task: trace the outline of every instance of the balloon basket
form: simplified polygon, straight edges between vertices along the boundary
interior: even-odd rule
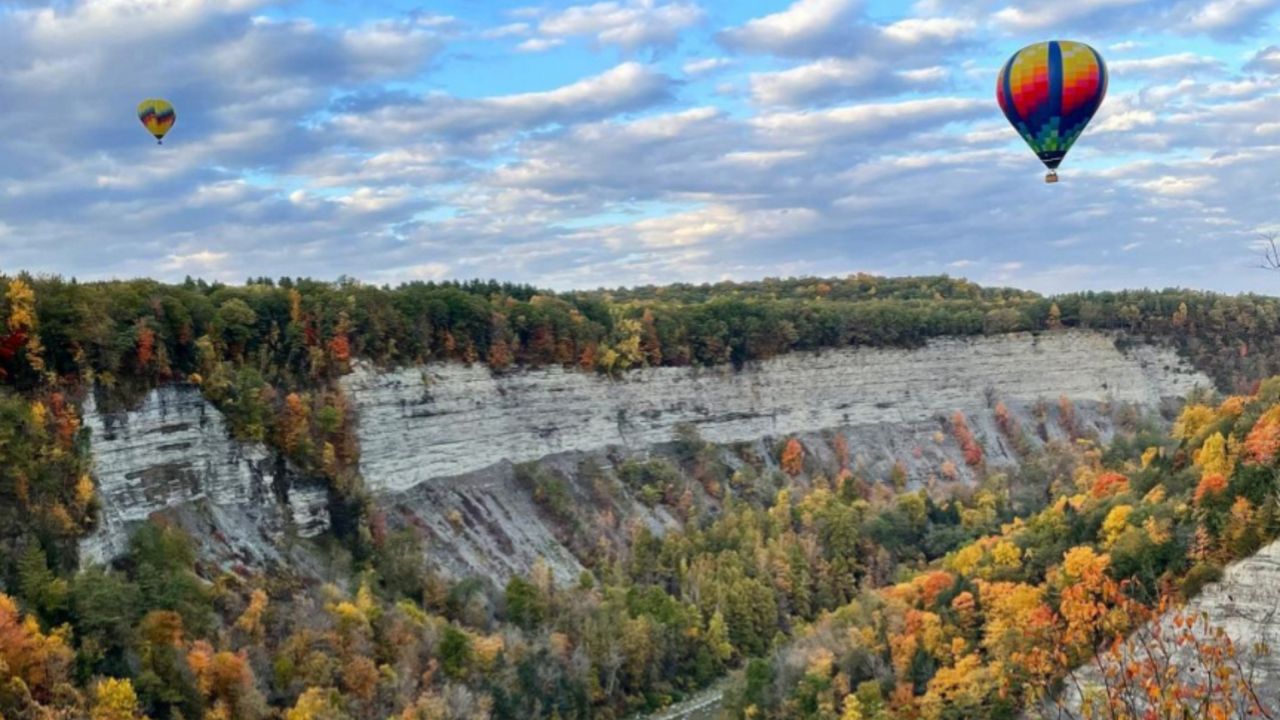
[[[1045,179],[1045,183],[1050,184],[1057,183],[1059,179],[1057,173],[1051,170],[1046,174]]]

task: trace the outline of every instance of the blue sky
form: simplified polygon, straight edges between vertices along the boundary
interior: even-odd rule
[[[793,275],[946,274],[1046,291],[1177,285],[1218,290],[1276,292],[1280,276],[1256,269],[1258,237],[1280,229],[1280,46],[1276,45],[1279,0],[1078,0],[1068,3],[1021,0],[780,0],[613,0],[595,3],[205,0],[0,1],[0,268],[94,278],[195,276],[237,282],[251,276],[357,277],[367,282],[492,277],[559,289]],[[1045,186],[1041,167],[1002,118],[992,96],[995,71],[1021,45],[1047,38],[1081,39],[1100,49],[1113,73],[1104,107],[1063,166],[1061,184]],[[138,99],[165,96],[177,106],[178,123],[162,148],[154,145],[132,115]]]

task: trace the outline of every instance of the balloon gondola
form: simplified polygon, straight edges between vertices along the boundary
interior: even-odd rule
[[[1019,50],[1006,62],[998,76],[996,94],[999,105],[1009,122],[1048,169],[1045,179],[1046,183],[1056,183],[1059,179],[1056,170],[1099,108],[1107,92],[1108,72],[1101,55],[1089,45],[1072,41],[1050,41],[1033,44]]]
[[[162,144],[163,139],[176,121],[176,113],[172,105],[165,100],[152,98],[142,101],[137,108],[138,118],[144,126],[156,139],[158,144]]]

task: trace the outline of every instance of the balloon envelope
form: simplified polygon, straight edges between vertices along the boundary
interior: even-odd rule
[[[157,140],[161,140],[173,125],[176,119],[176,114],[172,105],[164,99],[153,99],[142,100],[137,109],[139,119],[146,128]]]
[[[1108,73],[1101,55],[1087,44],[1070,41],[1049,41],[1027,46],[1013,55],[1000,72],[996,90],[997,100],[1006,117],[1044,164],[1051,170],[1056,169],[1101,105],[1108,86]]]

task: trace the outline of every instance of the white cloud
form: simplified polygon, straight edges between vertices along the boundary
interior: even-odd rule
[[[1234,35],[1239,33],[1252,34],[1263,29],[1262,21],[1265,16],[1280,7],[1280,3],[1275,0],[1211,0],[1194,12],[1186,23],[1188,29],[1214,35]]]
[[[484,39],[499,39],[511,37],[519,37],[528,35],[532,29],[531,25],[526,22],[520,22],[516,23],[510,23],[483,31],[480,36]]]
[[[1214,178],[1208,175],[1190,176],[1181,176],[1166,175],[1139,183],[1139,186],[1159,195],[1174,196],[1186,196],[1196,194],[1214,182]]]
[[[670,98],[673,80],[649,67],[629,61],[602,73],[552,90],[476,99],[464,99],[432,94],[413,103],[395,103],[375,110],[341,114],[331,121],[332,127],[346,136],[380,144],[430,136],[466,138],[488,133],[526,130],[552,123],[561,123],[607,116],[652,105]]]
[[[1011,29],[1019,31],[1039,30],[1094,17],[1100,14],[1141,5],[1147,0],[1077,0],[1069,3],[1019,3],[1002,9],[995,13],[994,18],[996,22]]]
[[[730,47],[751,52],[766,52],[781,55],[811,56],[818,54],[833,54],[832,44],[848,46],[848,29],[854,26],[861,12],[861,3],[856,0],[798,0],[783,11],[752,20],[742,26],[724,31],[721,36]]]
[[[715,58],[706,58],[688,61],[682,65],[682,69],[685,74],[689,76],[699,76],[714,72],[729,67],[734,63],[730,58],[713,57]]]
[[[169,254],[161,265],[161,268],[167,271],[207,271],[216,267],[229,257],[227,253],[212,252],[207,249],[187,254]]]
[[[1117,53],[1126,53],[1146,46],[1146,43],[1133,40],[1127,40],[1113,43],[1108,46],[1108,50]]]
[[[1280,46],[1276,45],[1272,45],[1257,52],[1245,66],[1247,70],[1259,72],[1263,72],[1275,74],[1280,74]]]
[[[530,52],[535,53],[548,51],[564,44],[563,38],[551,38],[539,37],[528,39],[518,44],[516,49],[521,52]]]
[[[975,30],[976,22],[967,19],[942,17],[932,18],[909,18],[895,22],[884,28],[883,33],[888,39],[909,44],[915,44],[925,42],[953,42],[963,39]]]
[[[930,98],[892,103],[850,105],[814,112],[765,113],[754,118],[749,122],[756,130],[766,136],[791,143],[800,142],[826,142],[857,138],[866,138],[893,132],[901,135],[923,127],[967,120],[990,111],[989,101],[960,98]]]
[[[893,94],[913,89],[918,90],[937,86],[946,79],[945,69],[934,67],[901,71],[868,57],[849,59],[825,59],[779,72],[751,74],[750,81],[752,95],[756,102],[766,105],[792,106],[859,97]]]
[[[1109,70],[1118,77],[1130,75],[1183,75],[1201,72],[1221,72],[1224,68],[1224,63],[1216,58],[1188,52],[1144,58],[1115,61],[1108,65]]]
[[[537,31],[545,42],[560,41],[573,37],[590,37],[602,45],[613,45],[628,50],[654,46],[671,46],[677,42],[682,31],[702,21],[706,14],[696,3],[683,1],[665,2],[658,0],[622,0],[572,6],[545,15],[537,24]]]

